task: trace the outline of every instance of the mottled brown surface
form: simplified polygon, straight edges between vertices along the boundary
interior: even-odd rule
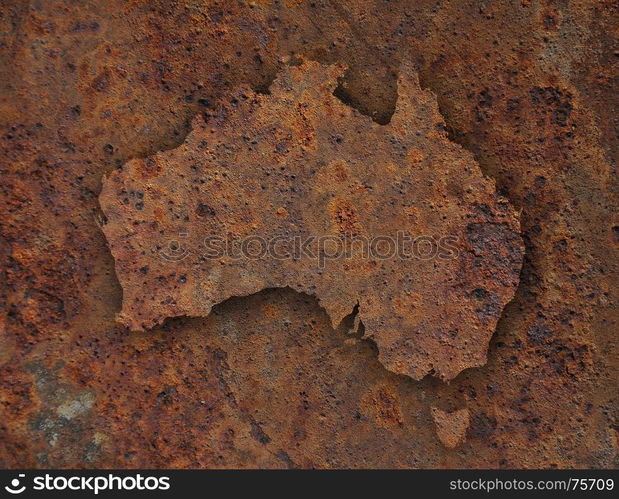
[[[470,415],[467,408],[460,409],[449,412],[436,407],[431,407],[431,414],[437,429],[437,435],[439,439],[447,448],[452,449],[462,443],[466,437],[466,432],[470,424]]]
[[[464,369],[485,365],[487,345],[504,306],[514,295],[523,259],[517,214],[496,191],[492,181],[484,177],[469,153],[447,139],[433,94],[420,90],[416,75],[406,66],[400,72],[396,110],[389,124],[379,125],[342,103],[333,94],[344,68],[310,62],[281,71],[265,96],[239,90],[228,107],[207,121],[198,116],[184,143],[176,149],[130,162],[104,180],[100,202],[106,221],[103,229],[116,263],[116,272],[123,288],[123,307],[118,319],[134,331],[149,328],[171,316],[208,316],[213,306],[235,296],[246,296],[268,288],[287,287],[316,297],[336,328],[355,307],[367,337],[378,343],[380,360],[390,371],[420,379],[429,373],[451,380]],[[233,240],[237,246],[226,251],[222,243]],[[177,248],[171,253],[167,244],[175,239]]]
[[[3,2],[0,11],[0,133],[2,300],[0,348],[0,465],[7,467],[291,467],[617,467],[617,267],[616,76],[615,3],[606,1],[370,2],[57,2]],[[327,64],[342,62],[350,67],[334,94],[380,124],[388,123],[395,107],[398,67],[408,61],[420,74],[421,86],[435,93],[450,138],[470,152],[501,193],[519,210],[525,249],[524,266],[515,299],[505,308],[489,347],[487,365],[462,372],[448,384],[430,376],[418,381],[386,371],[372,344],[333,326],[314,298],[288,290],[271,290],[219,304],[206,319],[173,319],[149,332],[133,333],[114,322],[123,298],[103,232],[98,201],[102,177],[128,161],[182,145],[196,113],[214,114],[241,84],[264,93],[279,70],[299,56]],[[467,407],[471,416],[465,442],[450,451],[438,440],[429,407],[450,411]]]

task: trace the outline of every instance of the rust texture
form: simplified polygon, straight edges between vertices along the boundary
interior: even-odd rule
[[[492,180],[485,179],[469,153],[447,139],[434,96],[421,90],[411,69],[400,70],[397,107],[389,125],[379,125],[347,106],[333,95],[344,68],[307,63],[284,71],[271,85],[269,96],[238,91],[229,107],[207,122],[198,116],[185,142],[176,149],[128,163],[104,181],[100,202],[107,222],[103,227],[116,263],[116,272],[124,289],[121,321],[133,330],[148,328],[170,316],[206,316],[214,305],[234,296],[245,296],[273,287],[285,287],[316,296],[336,328],[356,305],[365,334],[379,346],[379,359],[390,371],[420,379],[429,372],[450,380],[464,369],[485,364],[487,346],[503,308],[515,292],[522,260],[522,247],[517,216],[506,200],[497,195]],[[219,252],[214,237],[240,245],[237,251]],[[178,239],[175,253],[166,253],[168,238]]]
[[[466,432],[470,424],[470,415],[467,408],[456,410],[452,412],[448,412],[432,406],[431,411],[432,416],[437,428],[437,436],[445,447],[452,449],[462,443],[466,436]]]
[[[152,1],[8,1],[0,6],[0,256],[3,274],[0,284],[0,466],[12,468],[49,467],[316,467],[577,468],[617,466],[617,257],[619,234],[616,159],[616,3],[608,1],[335,1],[176,2]],[[385,368],[379,348],[356,327],[362,309],[336,327],[315,296],[286,288],[270,289],[215,305],[208,317],[176,317],[137,333],[115,320],[123,309],[123,290],[104,232],[112,227],[98,203],[103,184],[150,159],[178,154],[201,128],[235,118],[232,100],[242,88],[257,101],[274,100],[273,81],[292,66],[315,63],[347,67],[333,92],[338,108],[352,116],[350,124],[380,134],[395,126],[399,78],[406,66],[419,75],[420,88],[409,95],[435,95],[440,114],[421,114],[443,123],[419,152],[440,155],[449,150],[472,171],[452,173],[454,183],[491,182],[519,215],[524,254],[519,283],[511,303],[488,308],[490,319],[501,315],[488,346],[491,325],[483,326],[484,344],[466,347],[488,352],[486,364],[462,371],[447,383],[430,375],[418,381]],[[453,450],[441,442],[431,407],[450,415],[466,408],[470,417],[465,436]],[[444,378],[454,376],[465,364],[441,360]],[[335,119],[317,126],[344,135],[351,132]],[[391,147],[364,133],[359,146]],[[427,319],[436,328],[444,317],[438,312]],[[385,184],[397,174],[381,166]],[[198,209],[208,221],[210,204]]]

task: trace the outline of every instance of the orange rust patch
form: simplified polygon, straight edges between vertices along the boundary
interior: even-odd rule
[[[372,417],[378,425],[387,428],[395,426],[400,426],[404,423],[398,395],[394,392],[392,387],[388,386],[380,386],[372,392],[368,393],[364,398],[362,402],[362,410],[368,417]]]
[[[342,197],[338,197],[330,201],[328,205],[328,211],[336,232],[343,234],[348,234],[357,235],[362,233],[363,229],[356,209],[352,202]]]

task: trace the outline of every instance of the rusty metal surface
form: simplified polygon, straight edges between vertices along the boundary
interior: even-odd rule
[[[466,437],[466,432],[470,424],[470,415],[468,409],[464,408],[451,411],[445,411],[436,407],[431,407],[431,413],[437,429],[437,435],[439,439],[447,448],[452,449],[461,444]]]
[[[357,306],[357,319],[363,326],[366,338],[378,344],[380,360],[390,371],[420,379],[431,372],[445,380],[452,379],[465,368],[478,367],[486,363],[486,348],[504,306],[514,295],[523,259],[517,214],[467,153],[447,139],[433,94],[422,91],[411,68],[401,67],[396,108],[389,124],[380,125],[350,108],[333,95],[345,68],[309,62],[281,71],[265,96],[239,90],[218,116],[206,121],[199,115],[184,143],[176,149],[129,162],[104,180],[100,202],[106,221],[103,228],[116,263],[116,273],[123,287],[123,306],[119,319],[132,330],[143,330],[174,316],[207,317],[213,306],[235,296],[247,296],[268,288],[287,287],[316,297],[336,328]],[[175,241],[176,249],[166,254],[170,241]]]
[[[614,71],[613,2],[451,2],[361,2],[4,2],[0,8],[0,132],[2,298],[0,349],[0,466],[18,467],[615,467],[617,446],[617,327],[616,293],[618,241]],[[127,162],[181,146],[195,114],[217,115],[217,103],[228,100],[242,84],[264,95],[279,72],[301,57],[324,64],[344,63],[349,68],[334,92],[339,100],[387,127],[396,106],[398,69],[407,62],[419,73],[421,86],[435,94],[450,140],[468,150],[502,195],[518,210],[525,247],[524,264],[515,298],[503,310],[483,366],[465,370],[448,383],[430,376],[417,381],[389,371],[381,364],[374,343],[349,332],[353,323],[335,328],[315,298],[286,289],[264,291],[215,306],[208,318],[175,318],[145,332],[132,332],[114,320],[124,300],[101,226],[105,222],[98,203],[102,178]],[[452,415],[465,408],[470,415],[465,438],[451,450],[440,442],[431,407]]]

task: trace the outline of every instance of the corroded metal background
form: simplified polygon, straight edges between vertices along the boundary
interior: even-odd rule
[[[613,2],[486,1],[482,2],[401,1],[319,2],[4,2],[0,8],[0,129],[2,301],[0,348],[0,466],[13,467],[616,467],[617,317],[615,298],[618,241],[614,72]],[[205,318],[167,320],[163,326],[137,334],[114,322],[123,297],[100,225],[104,222],[98,202],[102,177],[133,158],[141,158],[182,144],[195,114],[217,112],[217,105],[242,84],[264,94],[277,73],[300,57],[326,64],[342,62],[349,66],[334,95],[380,124],[388,123],[396,106],[398,69],[403,61],[416,67],[422,86],[436,94],[450,139],[468,150],[501,192],[519,211],[526,253],[518,291],[502,315],[483,367],[466,370],[449,383],[427,377],[419,381],[387,371],[379,361],[374,343],[334,328],[314,298],[282,288],[224,302]]]

